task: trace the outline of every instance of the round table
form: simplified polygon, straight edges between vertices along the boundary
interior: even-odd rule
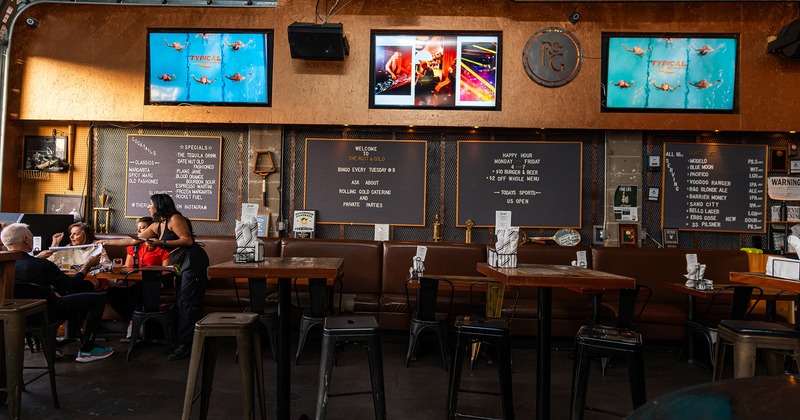
[[[797,418],[800,414],[800,375],[780,375],[776,376],[763,376],[737,379],[701,384],[681,389],[660,396],[650,401],[632,413],[628,418],[641,420],[650,419],[678,419],[682,420],[703,419],[723,420],[728,419],[751,419],[766,420],[788,418]]]

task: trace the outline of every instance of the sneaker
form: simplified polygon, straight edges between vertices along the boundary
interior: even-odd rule
[[[96,346],[90,352],[79,351],[76,360],[77,362],[86,363],[107,358],[113,354],[113,348],[109,346],[110,347],[104,347]]]

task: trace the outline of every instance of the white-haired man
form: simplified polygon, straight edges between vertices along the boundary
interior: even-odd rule
[[[51,261],[34,257],[30,253],[33,249],[33,236],[26,223],[13,223],[3,228],[0,238],[7,249],[14,251],[22,251],[22,255],[15,263],[15,283],[32,283],[42,287],[16,287],[15,298],[29,298],[46,299],[48,303],[48,313],[51,319],[65,320],[77,317],[85,318],[85,329],[76,361],[81,362],[90,362],[106,358],[113,354],[113,348],[95,346],[95,333],[100,324],[105,303],[105,298],[102,294],[94,292],[67,294],[63,294],[78,282],[82,281],[86,274],[99,260],[99,255],[90,258],[80,271],[73,276],[66,275]]]

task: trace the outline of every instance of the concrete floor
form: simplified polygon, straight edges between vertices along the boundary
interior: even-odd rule
[[[54,410],[46,376],[29,385],[23,396],[22,418],[41,419],[113,418],[118,419],[171,419],[180,418],[189,360],[166,361],[167,351],[164,345],[149,343],[140,344],[129,362],[124,362],[127,345],[119,342],[120,333],[106,333],[116,352],[110,359],[83,364],[74,361],[79,344],[71,342],[63,346],[65,358],[57,363],[57,381],[61,408]],[[449,375],[442,367],[436,350],[434,335],[425,335],[424,347],[407,369],[404,362],[408,336],[397,331],[382,334],[387,410],[389,419],[443,419]],[[692,385],[710,381],[710,374],[701,367],[676,361],[678,343],[649,343],[646,356],[647,392],[648,399]],[[222,341],[210,406],[209,419],[241,418],[238,368],[234,363],[234,341]],[[313,330],[298,366],[293,365],[291,419],[299,418],[303,413],[313,418],[315,410],[320,343],[318,330]],[[535,419],[535,340],[515,338],[513,352],[513,384],[515,412],[518,419]],[[598,362],[591,373],[588,405],[624,412],[631,412],[627,372],[623,363],[617,362],[610,367],[606,377],[601,377]],[[369,389],[369,374],[366,349],[347,345],[337,356],[338,365],[334,369],[331,392],[344,392]],[[568,419],[572,365],[570,340],[555,341],[552,356],[552,419]],[[329,401],[328,419],[373,419],[371,395],[358,395],[334,398]],[[459,401],[459,411],[472,414],[501,417],[499,397],[462,394]],[[490,389],[498,385],[497,369],[481,361],[473,370],[464,370],[461,387]],[[268,398],[268,417],[274,419],[275,363],[266,345],[264,353]],[[32,354],[26,351],[26,364],[44,363],[40,353]],[[610,417],[599,413],[587,412],[586,419]],[[0,406],[0,418],[8,418],[8,405]],[[199,404],[195,404],[192,418],[198,418]]]

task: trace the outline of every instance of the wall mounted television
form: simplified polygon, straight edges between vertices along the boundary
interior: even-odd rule
[[[651,112],[716,113],[734,113],[738,111],[737,91],[738,81],[737,69],[739,37],[734,34],[602,34],[601,112]]]
[[[273,31],[211,30],[207,32],[193,29],[148,29],[145,103],[156,105],[215,105],[238,106],[271,106]]]
[[[500,82],[502,55],[501,32],[405,32],[373,31],[371,35],[370,108],[408,108],[500,110]]]

